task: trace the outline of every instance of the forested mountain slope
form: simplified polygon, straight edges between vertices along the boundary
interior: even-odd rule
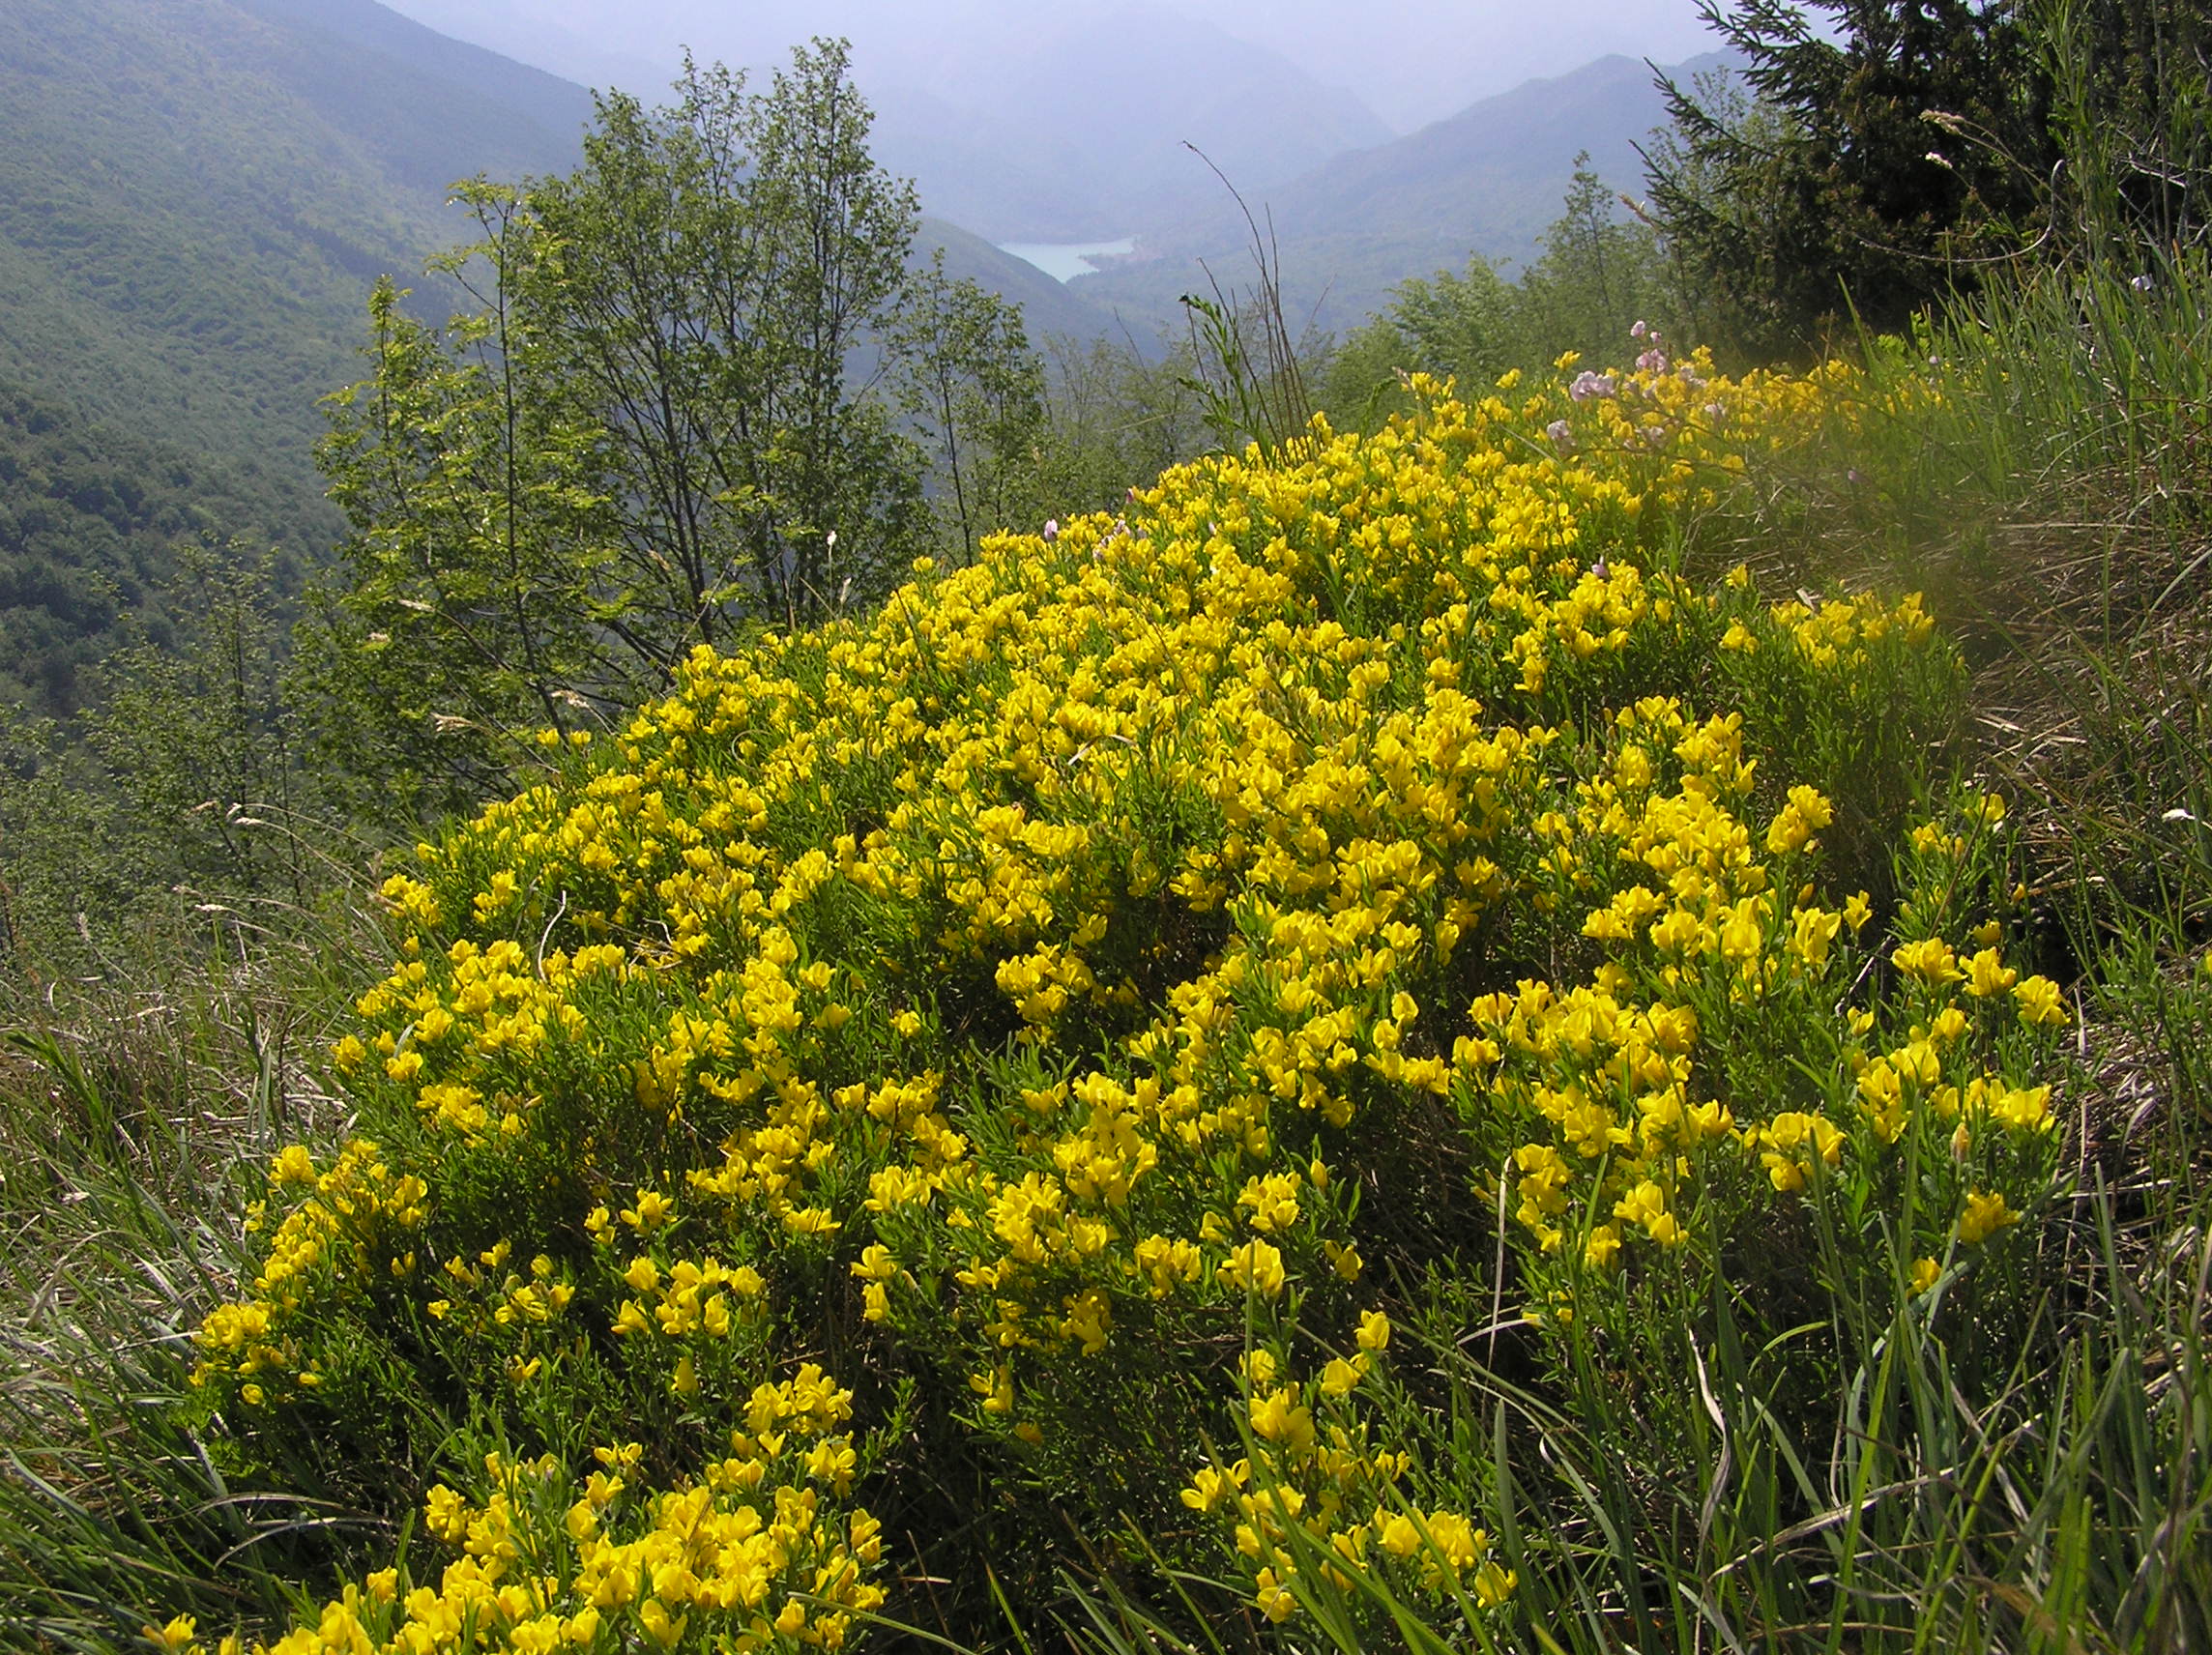
[[[406,278],[461,226],[442,206],[445,182],[479,169],[542,170],[562,164],[575,147],[538,118],[352,39],[230,0],[7,0],[12,23],[0,38],[0,376],[59,398],[100,421],[238,460],[298,488],[293,529],[327,528],[309,457],[318,396],[350,375],[366,284],[387,271]]]
[[[204,537],[238,541],[249,555],[268,548],[296,505],[281,491],[226,460],[89,421],[58,401],[0,383],[0,702],[66,714],[80,703],[79,672],[130,637],[163,641],[169,628],[160,588],[173,566],[177,544]],[[297,583],[299,553],[279,551],[268,572],[280,589]]]

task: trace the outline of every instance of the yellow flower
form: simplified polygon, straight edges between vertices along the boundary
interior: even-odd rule
[[[673,1649],[683,1638],[688,1624],[688,1616],[670,1615],[665,1606],[656,1598],[649,1598],[639,1607],[638,1619],[643,1629],[652,1640],[665,1649]],[[795,1600],[786,1610],[799,1607]],[[803,1623],[803,1610],[800,1620]]]
[[[1333,1358],[1325,1365],[1320,1382],[1323,1394],[1334,1400],[1343,1398],[1357,1386],[1363,1376],[1361,1368],[1353,1362],[1340,1357]]]
[[[1235,1495],[1239,1481],[1232,1473],[1209,1466],[1199,1469],[1193,1476],[1190,1486],[1182,1491],[1180,1496],[1182,1503],[1194,1510],[1211,1512],[1222,1509]]]
[[[278,1152],[273,1159],[270,1171],[271,1181],[277,1184],[311,1183],[315,1181],[316,1174],[311,1154],[304,1146],[293,1145]]]
[[[1673,1246],[1684,1238],[1685,1233],[1674,1215],[1669,1210],[1665,1192],[1653,1180],[1644,1179],[1614,1205],[1615,1216],[1643,1227],[1652,1239],[1663,1246]]]
[[[1990,998],[2012,989],[2018,980],[2018,972],[2004,966],[1996,949],[1993,947],[1983,947],[1967,962],[1966,992],[1978,998]]]
[[[2019,1214],[2011,1210],[2001,1193],[1969,1192],[1958,1228],[1960,1239],[1968,1244],[1978,1244],[1998,1230],[2018,1222]]]
[[[1286,1278],[1281,1253],[1270,1242],[1255,1239],[1232,1251],[1216,1272],[1222,1282],[1234,1290],[1252,1292],[1270,1299],[1282,1293]]]
[[[1495,1609],[1505,1603],[1517,1587],[1517,1573],[1502,1567],[1494,1560],[1486,1560],[1477,1571],[1473,1582],[1473,1588],[1478,1604],[1485,1609]]]
[[[1300,1452],[1312,1445],[1315,1439],[1315,1430],[1310,1409],[1296,1401],[1298,1393],[1295,1385],[1286,1385],[1253,1398],[1249,1408],[1249,1418],[1253,1434],[1265,1440],[1279,1443],[1294,1452]]]
[[[1937,937],[1901,945],[1892,952],[1891,963],[1902,973],[1934,987],[1960,981],[1963,975],[1958,966],[1955,954],[1949,944]]]
[[[141,1632],[148,1641],[166,1651],[182,1650],[193,1642],[196,1632],[196,1620],[194,1616],[179,1614],[160,1629],[148,1625]]]
[[[2061,1001],[2061,992],[2054,982],[2040,975],[2033,975],[2021,980],[2012,990],[2022,1021],[2035,1027],[2062,1027],[2070,1020]]]

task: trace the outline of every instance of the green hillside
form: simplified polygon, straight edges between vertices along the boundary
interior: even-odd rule
[[[66,713],[79,699],[78,673],[131,636],[161,641],[168,629],[161,590],[180,541],[213,537],[237,540],[250,552],[266,549],[297,507],[266,473],[256,476],[223,460],[91,422],[55,400],[0,384],[0,703],[16,702]],[[296,552],[279,554],[271,571],[279,590],[296,586],[301,563]]]
[[[266,469],[300,491],[292,529],[325,527],[307,450],[318,424],[315,398],[348,375],[365,286],[383,272],[406,276],[456,232],[441,206],[443,183],[482,166],[546,168],[567,159],[540,123],[354,41],[219,0],[17,0],[17,26],[0,44],[0,375],[63,399],[93,418]]]
[[[436,32],[370,0],[236,0],[243,9],[287,28],[281,56],[287,83],[347,130],[372,138],[380,154],[411,181],[438,193],[451,181],[454,162],[497,176],[572,163],[580,155],[580,135],[596,116],[591,92],[578,84]]]
[[[568,165],[592,106],[584,90],[440,38],[363,0],[16,0],[0,45],[0,701],[65,714],[79,702],[79,673],[131,631],[159,641],[175,543],[203,536],[281,550],[274,570],[280,593],[321,557],[339,528],[312,462],[321,395],[355,376],[367,287],[385,272],[408,280],[464,227],[444,202],[449,182],[480,169],[509,176]]]

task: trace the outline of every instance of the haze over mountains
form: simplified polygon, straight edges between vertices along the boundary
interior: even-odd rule
[[[417,288],[419,309],[441,312],[454,295],[421,275],[426,256],[467,239],[472,225],[446,202],[451,181],[480,172],[509,180],[571,168],[595,105],[581,78],[663,91],[662,67],[642,52],[626,58],[578,27],[588,0],[399,0],[404,10],[502,24],[538,65],[451,38],[375,0],[0,0],[0,636],[11,656],[0,676],[65,707],[73,666],[160,583],[168,537],[195,527],[292,548],[292,575],[327,557],[337,527],[311,461],[322,395],[359,375],[368,285],[384,274]],[[1250,44],[1251,7],[1219,6],[1220,24],[1195,21],[1179,0],[1073,7],[1054,28],[1006,27],[1006,0],[948,0],[902,58],[881,44],[859,54],[860,88],[878,108],[877,157],[918,182],[927,218],[917,257],[943,247],[948,267],[1022,304],[1032,338],[1115,339],[1150,351],[1209,267],[1234,283],[1249,277],[1244,227],[1216,176],[1181,140],[1194,141],[1275,223],[1294,316],[1341,331],[1385,302],[1392,283],[1484,254],[1528,258],[1585,147],[1615,185],[1638,185],[1633,144],[1661,115],[1642,62],[1613,58],[1489,99],[1396,138],[1414,96],[1392,100],[1388,120],[1361,96],[1312,66],[1329,23],[1302,0],[1285,0],[1281,49]],[[991,244],[1105,240],[1136,235],[1138,255],[1064,285]],[[827,0],[802,12],[826,24],[894,14],[871,0]],[[772,4],[743,14],[770,39],[803,14]],[[634,0],[639,17],[679,15],[680,0]]]
[[[766,0],[740,8],[674,0],[390,0],[407,13],[573,74],[633,87],[674,63],[683,46],[732,62],[771,67],[793,40],[834,29],[853,37],[857,78],[878,114],[873,148],[889,169],[917,180],[926,211],[998,244],[1138,242],[1135,256],[1069,283],[1062,332],[1110,327],[1148,344],[1161,327],[1179,331],[1181,293],[1250,277],[1249,235],[1228,184],[1272,227],[1298,319],[1340,331],[1384,304],[1395,282],[1482,254],[1513,265],[1532,260],[1584,148],[1609,185],[1634,194],[1643,180],[1635,146],[1665,115],[1644,59],[1677,63],[1707,41],[1690,0],[1560,1],[1540,13],[1479,1],[1384,0],[1358,12],[1303,0],[1069,0],[1047,15],[1019,0],[947,0],[920,9],[875,0]]]
[[[684,45],[735,64],[767,65],[782,59],[791,45],[818,33],[849,37],[865,84],[927,86],[952,105],[981,112],[1005,90],[997,77],[1007,59],[1063,30],[1078,34],[1119,15],[1131,44],[1172,56],[1184,33],[1200,26],[1275,54],[1319,84],[1349,90],[1394,133],[1405,133],[1530,78],[1557,75],[1604,54],[1674,61],[1704,49],[1709,41],[1694,0],[1550,0],[1539,8],[1508,0],[1147,0],[1142,15],[1122,0],[391,0],[397,9],[449,32],[593,85],[613,81],[634,91],[666,81]],[[1131,88],[1106,70],[1074,63],[1058,119],[1074,131],[1115,119]]]
[[[1044,11],[1026,0],[940,0],[922,9],[882,0],[766,0],[739,7],[685,0],[391,0],[400,11],[575,78],[650,95],[668,80],[684,49],[765,73],[811,34],[846,34],[854,44],[856,75],[878,113],[877,155],[895,172],[917,179],[927,210],[999,243],[1081,243],[1156,233],[1229,204],[1219,181],[1192,144],[1247,196],[1270,191],[1346,153],[1383,145],[1537,76],[1562,77],[1605,54],[1675,62],[1708,44],[1692,0],[1559,0],[1540,11],[1488,0],[1384,0],[1355,9],[1305,0],[1072,0]],[[1657,111],[1656,99],[1638,96],[1635,115]],[[1614,110],[1575,110],[1610,124]]]
[[[1341,332],[1385,306],[1396,283],[1441,269],[1461,269],[1474,252],[1511,267],[1534,260],[1545,229],[1558,218],[1579,152],[1615,190],[1641,195],[1644,164],[1637,148],[1665,118],[1664,102],[1646,62],[1612,55],[1555,78],[1528,82],[1387,144],[1342,154],[1278,187],[1245,192],[1278,252],[1287,309],[1294,322]],[[1130,317],[1172,318],[1181,293],[1206,290],[1210,273],[1228,285],[1248,286],[1254,274],[1251,230],[1234,200],[1218,186],[1203,206],[1175,218],[1146,220],[1136,253],[1068,284],[1084,300]],[[1728,60],[1707,53],[1670,71],[1683,83]]]
[[[1185,24],[1157,6],[1132,8],[1033,39],[1007,43],[982,78],[996,90],[985,100],[967,102],[880,71],[861,84],[880,114],[876,149],[888,166],[916,179],[931,211],[998,241],[1074,242],[1121,237],[1137,226],[1200,209],[1221,187],[1185,145],[1194,145],[1227,175],[1255,189],[1281,184],[1345,152],[1387,142],[1390,130],[1353,93],[1318,81],[1280,54],[1245,44],[1206,23]]]

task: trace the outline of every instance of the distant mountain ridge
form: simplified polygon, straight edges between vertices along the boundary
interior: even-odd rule
[[[1600,178],[1631,195],[1642,194],[1643,164],[1636,146],[1667,118],[1650,65],[1614,55],[1564,75],[1530,81],[1394,141],[1334,157],[1299,177],[1270,189],[1233,180],[1274,235],[1293,319],[1342,330],[1385,305],[1390,287],[1410,276],[1463,266],[1470,252],[1514,265],[1534,259],[1542,231],[1557,218],[1578,152],[1586,150]],[[1137,253],[1069,284],[1082,298],[1158,321],[1174,321],[1179,293],[1206,290],[1208,269],[1231,285],[1250,282],[1251,234],[1225,189],[1203,211],[1154,220],[1139,232]],[[1728,60],[1710,53],[1668,71],[1683,80]]]
[[[358,48],[297,64],[295,85],[326,112],[375,133],[379,148],[409,184],[441,192],[454,178],[481,170],[496,175],[571,166],[581,160],[581,137],[596,116],[590,90],[483,48],[451,39],[370,0],[233,0],[242,9],[277,24]],[[394,104],[377,105],[373,94],[396,89],[389,65],[404,71],[404,78],[451,88],[462,97],[432,113],[405,95]],[[444,172],[456,160],[477,161],[460,173]]]
[[[1135,226],[1202,208],[1219,188],[1207,160],[1252,186],[1271,186],[1301,175],[1339,153],[1387,141],[1390,130],[1351,92],[1320,83],[1281,55],[1157,8],[1131,6],[1038,41],[931,88],[860,82],[880,112],[878,154],[892,170],[917,178],[927,210],[999,241],[1071,242],[1123,237]]]
[[[1127,0],[1112,8],[1072,13],[1037,9],[1018,30],[950,27],[928,64],[887,68],[857,43],[856,80],[878,114],[875,154],[892,172],[917,180],[925,210],[1000,243],[1110,240],[1204,204],[1215,183],[1206,164],[1182,148],[1187,140],[1246,185],[1267,186],[1297,176],[1341,151],[1384,142],[1392,131],[1355,94],[1304,71],[1281,52],[1148,0]],[[650,97],[666,78],[633,57],[594,56],[577,35],[533,15],[525,0],[399,0],[477,41],[556,72]],[[723,36],[760,44],[764,32],[733,20]],[[691,39],[703,57],[730,56],[727,44]],[[649,4],[641,27],[673,26]],[[731,66],[765,73],[775,64],[747,58]],[[784,16],[793,37],[808,31],[796,15]]]

